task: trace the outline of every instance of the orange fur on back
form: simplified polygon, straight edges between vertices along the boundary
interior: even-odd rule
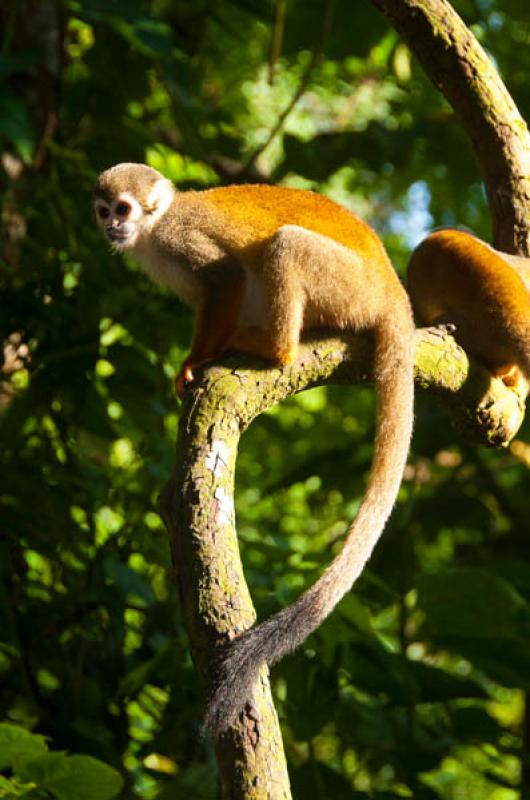
[[[385,251],[374,231],[358,217],[330,199],[315,193],[292,188],[253,184],[212,189],[201,193],[202,200],[213,206],[230,220],[230,235],[239,235],[243,247],[250,234],[254,242],[257,234],[262,240],[268,238],[284,225],[297,225],[329,237],[365,257],[377,254],[379,258]]]
[[[479,357],[494,373],[509,373],[513,365],[530,379],[530,292],[525,284],[529,260],[509,256],[497,251],[473,235],[463,231],[448,229],[433,233],[422,242],[414,252],[408,265],[408,287],[414,309],[423,323],[430,324],[440,321],[453,322],[456,327],[455,336],[465,349]]]

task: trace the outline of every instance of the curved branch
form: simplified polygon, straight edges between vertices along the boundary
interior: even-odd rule
[[[297,363],[285,368],[273,368],[256,359],[238,357],[228,358],[220,365],[211,366],[198,375],[196,389],[187,396],[180,421],[175,472],[160,496],[159,507],[170,536],[172,558],[193,655],[206,695],[212,682],[215,645],[250,627],[256,618],[243,573],[236,536],[234,510],[234,476],[239,436],[258,414],[291,394],[319,384],[364,382],[370,379],[372,348],[368,336],[347,338],[321,338],[302,345]],[[416,355],[416,379],[419,386],[430,388],[451,398],[459,418],[483,441],[505,445],[517,430],[524,413],[524,401],[478,366],[470,365],[466,355],[444,329],[428,329],[418,332]],[[289,800],[289,784],[278,721],[271,697],[267,673],[264,669],[243,715],[216,744],[223,799],[271,798]]]
[[[372,0],[373,4],[387,16],[391,23],[418,58],[426,73],[446,98],[458,116],[474,147],[486,184],[493,224],[495,246],[508,253],[530,255],[530,136],[526,125],[490,59],[473,35],[446,0]]]

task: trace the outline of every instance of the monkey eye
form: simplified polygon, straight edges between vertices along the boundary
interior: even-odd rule
[[[116,205],[115,212],[118,216],[125,216],[129,214],[131,210],[130,204],[124,201],[121,201]]]
[[[107,219],[110,215],[110,210],[105,206],[98,206],[97,209],[97,215],[102,219]]]

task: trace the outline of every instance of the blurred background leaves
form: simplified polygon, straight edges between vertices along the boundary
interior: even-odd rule
[[[156,509],[156,495],[171,470],[179,411],[171,385],[190,338],[190,313],[179,301],[151,285],[134,264],[111,255],[92,222],[91,192],[98,171],[118,161],[147,161],[185,189],[256,180],[320,190],[362,215],[382,234],[397,269],[402,271],[411,247],[433,226],[457,223],[488,239],[489,222],[482,183],[469,145],[451,110],[426,79],[405,46],[370,5],[334,0],[194,0],[21,0],[0,3],[0,316],[4,355],[0,386],[0,701],[1,735],[15,737],[20,758],[0,763],[0,797],[82,797],[76,782],[85,769],[122,798],[213,798],[216,784],[212,744],[199,738],[200,699],[171,577],[167,542]],[[528,491],[528,425],[512,453],[475,449],[459,440],[437,400],[419,394],[413,450],[396,510],[375,556],[353,592],[303,649],[274,669],[273,680],[296,798],[515,799],[530,782]],[[282,607],[314,580],[337,547],[362,495],[373,449],[374,403],[370,387],[313,389],[256,420],[244,438],[236,476],[238,525],[245,568],[260,619]],[[455,6],[495,60],[524,117],[529,113],[530,16],[523,0],[459,0]]]

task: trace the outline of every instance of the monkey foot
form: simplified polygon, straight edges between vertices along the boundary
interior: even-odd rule
[[[494,371],[494,375],[502,380],[506,386],[513,389],[517,392],[526,396],[528,392],[528,381],[518,366],[514,364],[506,364],[496,368]]]
[[[185,392],[188,387],[194,380],[193,370],[191,365],[184,362],[178,375],[175,380],[175,388],[177,396],[182,400],[184,398]]]
[[[278,351],[275,354],[275,359],[280,366],[287,366],[295,361],[298,354],[298,347],[295,343],[289,347]]]

